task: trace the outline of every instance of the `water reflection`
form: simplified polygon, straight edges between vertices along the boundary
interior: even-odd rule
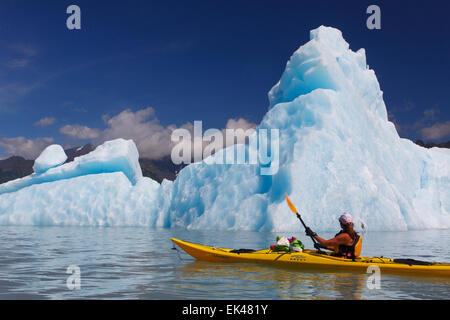
[[[362,294],[366,289],[367,274],[317,272],[313,273],[296,271],[291,269],[279,268],[259,264],[223,263],[213,263],[201,261],[193,261],[178,269],[177,278],[181,281],[180,289],[188,287],[198,292],[207,291],[214,298],[220,299],[225,298],[230,299],[234,298],[247,299],[258,298],[269,299],[362,299]],[[189,279],[189,284],[182,280]],[[224,288],[228,289],[224,293]],[[239,296],[234,296],[235,292]]]

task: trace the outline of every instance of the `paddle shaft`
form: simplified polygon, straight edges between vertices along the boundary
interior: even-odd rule
[[[289,207],[293,213],[295,213],[297,217],[300,221],[306,230],[307,228],[306,224],[305,224],[297,210],[289,198],[287,194],[285,196]],[[310,236],[316,248],[316,244],[319,253],[323,253],[322,252],[320,249],[317,239],[314,238],[314,236]]]
[[[305,231],[307,227],[306,225],[302,219],[299,213],[297,211],[296,214],[297,217],[300,221],[301,222],[305,229]],[[310,236],[312,240],[316,245],[317,241],[313,236]]]

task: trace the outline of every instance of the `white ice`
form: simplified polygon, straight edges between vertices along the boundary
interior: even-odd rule
[[[49,169],[41,173],[35,173],[29,176],[4,183],[0,185],[0,194],[14,192],[32,185],[47,183],[43,188],[44,193],[46,188],[52,188],[48,183],[60,180],[64,180],[85,175],[115,172],[122,172],[132,184],[136,184],[138,180],[142,178],[142,172],[138,160],[138,151],[135,144],[132,140],[116,139],[117,140],[108,141],[98,147],[89,154],[75,158],[74,161],[55,167]]]
[[[34,173],[42,173],[53,167],[59,166],[64,163],[67,159],[67,155],[65,153],[63,148],[60,145],[54,144],[45,148],[35,161],[33,167]]]

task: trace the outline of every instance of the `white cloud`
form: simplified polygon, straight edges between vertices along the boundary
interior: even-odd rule
[[[176,127],[174,126],[163,127],[155,116],[155,112],[153,108],[149,107],[135,112],[127,109],[112,117],[106,114],[102,118],[107,127],[103,130],[80,125],[67,125],[59,129],[61,133],[74,139],[78,139],[83,140],[87,139],[91,140],[94,144],[98,145],[106,141],[119,138],[132,139],[136,144],[141,157],[156,159],[169,155],[172,147],[171,134]]]
[[[61,133],[75,139],[82,139],[80,140],[93,139],[98,138],[100,134],[100,130],[96,129],[92,129],[86,126],[79,125],[75,124],[77,125],[66,125],[60,128],[60,133]]]
[[[49,145],[53,143],[53,138],[46,137],[33,139],[28,139],[24,137],[17,137],[13,138],[0,138],[0,147],[4,149],[6,153],[11,156],[15,155],[17,156],[21,156],[27,159],[34,159]]]
[[[445,121],[447,122],[440,123],[436,123],[433,125],[429,127],[421,128],[420,133],[423,139],[428,140],[438,140],[443,138],[450,137],[450,121]]]
[[[246,120],[242,118],[237,119],[229,119],[227,122],[224,130],[222,130],[225,141],[225,146],[227,147],[232,145],[236,143],[248,143],[248,139],[247,139],[250,134],[255,131],[251,129],[255,129],[257,125]],[[227,137],[226,130],[231,130],[235,138],[230,139]]]
[[[394,113],[388,111],[388,116],[389,120],[394,124],[396,128],[399,133],[404,135],[413,134],[418,134],[423,140],[428,141],[433,140],[435,141],[449,137],[450,137],[450,121],[441,122],[437,122],[440,118],[439,119],[440,110],[435,108],[431,108],[423,110],[423,116],[413,123],[409,124],[400,124]],[[412,107],[409,109],[405,109],[404,111],[413,109]]]
[[[117,115],[110,118],[104,115],[103,119],[106,123],[108,127],[102,131],[98,138],[94,142],[99,143],[118,138],[133,139],[137,146],[141,157],[156,159],[169,155],[173,145],[171,139],[171,133],[177,127],[173,126],[163,127],[155,116],[155,112],[153,108],[150,107],[134,112],[129,109],[123,111]]]
[[[246,130],[256,128],[257,125],[255,123],[249,122],[245,119],[241,118],[237,119],[229,119],[226,124],[226,129],[241,129]]]
[[[127,108],[115,116],[104,115],[102,118],[107,127],[103,130],[95,129],[79,125],[67,125],[61,128],[60,132],[74,139],[91,139],[94,144],[98,145],[106,141],[120,138],[133,140],[138,148],[140,156],[144,158],[157,159],[170,155],[175,143],[171,141],[172,131],[178,128],[183,128],[189,131],[193,137],[193,124],[189,122],[178,127],[174,125],[165,126],[161,125],[157,117],[153,108],[149,107],[135,112]],[[244,132],[249,129],[257,127],[256,125],[242,118],[237,119],[229,119],[226,124],[226,128],[222,130],[225,138],[225,129],[243,129]],[[200,146],[205,146],[205,143],[200,143]],[[202,131],[206,131],[205,127]]]
[[[30,45],[26,44],[15,43],[8,46],[9,49],[14,52],[23,56],[32,57],[37,55],[38,54],[38,50],[34,47]]]
[[[439,110],[435,109],[431,108],[433,109],[427,109],[423,112],[425,120],[437,120],[437,117],[440,112]]]
[[[56,119],[52,117],[45,117],[34,123],[35,126],[46,127],[51,125],[55,123]]]
[[[30,59],[26,58],[17,58],[13,59],[12,58],[9,62],[8,60],[7,66],[14,69],[17,68],[22,68],[26,67],[30,63]]]
[[[31,62],[34,57],[38,54],[38,51],[34,48],[28,45],[18,44],[13,44],[15,45],[11,45],[8,47],[15,55],[15,57],[10,59],[6,64],[8,67],[13,69],[20,68],[24,68],[28,66]]]

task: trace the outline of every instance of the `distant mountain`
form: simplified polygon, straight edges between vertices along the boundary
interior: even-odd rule
[[[9,158],[4,160],[0,160],[0,184],[5,182],[29,175],[33,172],[32,168],[35,160],[27,160],[22,157],[18,156],[13,156]]]
[[[156,160],[141,158],[139,161],[143,174],[143,175],[151,178],[161,183],[163,179],[171,180],[175,180],[176,176],[181,169],[186,166],[185,164],[177,165],[174,164],[169,156],[164,157],[164,158]]]
[[[450,148],[450,141],[437,144],[432,142],[424,143],[424,141],[420,140],[415,141],[416,144],[429,149],[430,148],[436,147],[443,148]]]
[[[90,143],[85,145],[84,146],[71,148],[70,149],[66,149],[65,152],[68,158],[65,163],[73,161],[75,157],[81,156],[89,153],[95,149],[95,147],[91,144]]]
[[[171,160],[170,156],[168,156],[158,160],[146,159],[144,158],[138,159],[144,176],[149,177],[158,182],[161,183],[163,179],[174,180],[177,174],[185,165],[175,165]],[[0,184],[12,180],[24,177],[33,173],[33,168],[34,160],[27,160],[19,156],[14,156],[0,161]],[[96,148],[91,144],[86,144],[86,145],[64,150],[68,158],[66,163],[73,161],[75,157],[81,156],[87,154]]]

